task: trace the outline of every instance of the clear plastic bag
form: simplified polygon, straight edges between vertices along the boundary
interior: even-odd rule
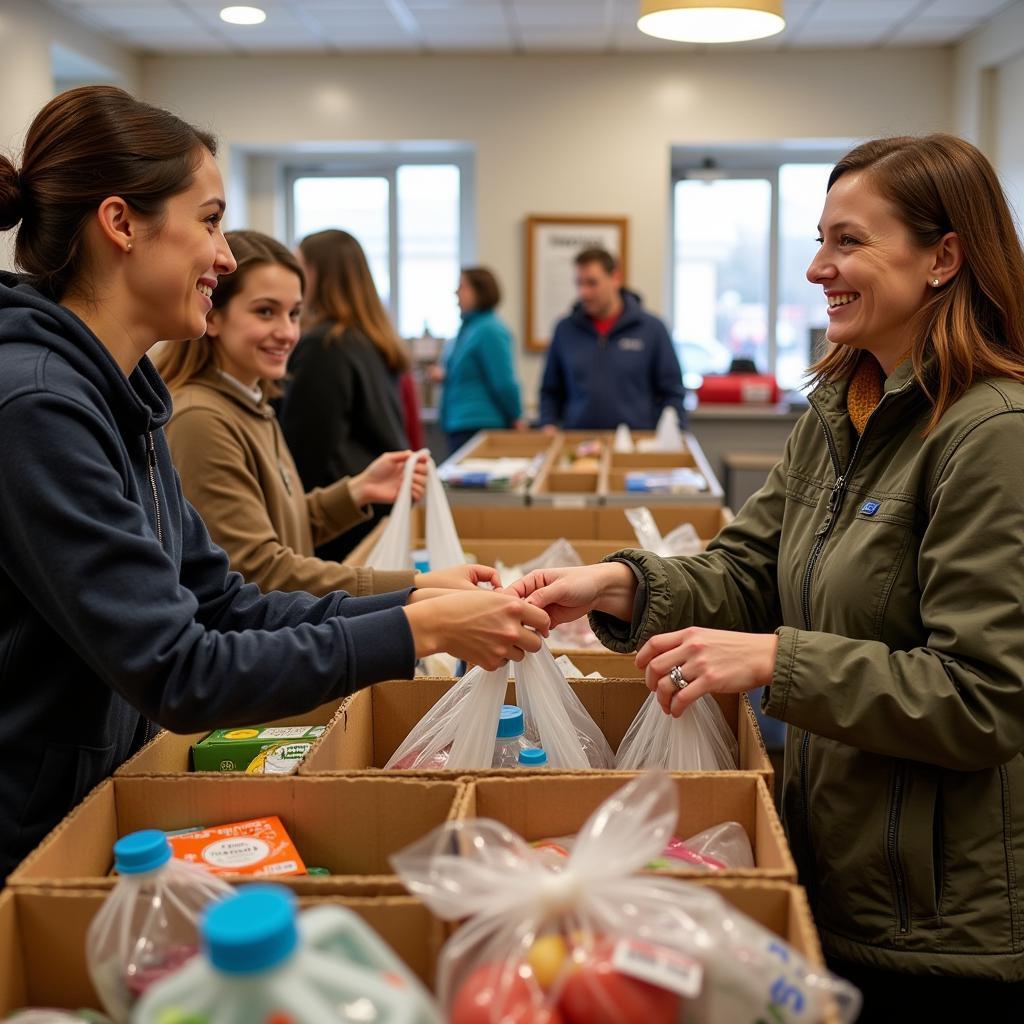
[[[410,456],[405,465],[402,482],[385,529],[367,558],[366,565],[370,568],[385,571],[410,570],[413,566],[411,527],[412,481],[416,464],[426,455],[427,477],[425,496],[427,551],[431,570],[438,570],[464,564],[465,559],[458,537],[448,500],[438,476],[436,467],[426,448]]]
[[[861,997],[851,985],[812,965],[778,937],[732,908],[707,887],[635,872],[661,854],[677,823],[677,794],[665,775],[652,772],[630,782],[595,810],[580,833],[566,865],[557,873],[520,837],[495,820],[450,821],[390,860],[409,890],[445,921],[467,920],[446,943],[439,962],[437,993],[450,1024],[522,1022],[573,1024],[677,1024],[751,1024],[768,1019],[783,1024],[819,1022],[831,1013],[844,1024],[856,1019]]]
[[[272,1024],[442,1024],[436,1005],[419,980],[363,919],[351,910],[337,905],[319,906],[297,914],[294,896],[281,886],[251,885],[203,917],[203,952],[175,974],[154,987],[138,1005],[133,1024]]]
[[[669,771],[700,771],[735,770],[738,766],[738,743],[714,698],[710,695],[702,696],[678,718],[665,713],[652,692],[627,730],[616,756],[616,768],[623,770],[637,770],[659,768]]]
[[[498,669],[490,672],[478,667],[471,670],[438,701],[413,729],[385,765],[386,769],[450,769],[477,770],[492,767],[497,726],[508,683],[508,667],[504,665]]]
[[[644,865],[645,870],[670,872],[682,869],[699,872],[714,873],[727,870],[752,869],[755,865],[750,839],[740,824],[734,821],[719,823],[686,840],[671,836],[661,856]],[[564,867],[577,840],[576,835],[545,838],[531,844],[547,861],[552,868],[559,870]]]
[[[625,516],[633,528],[640,547],[662,557],[676,557],[698,554],[703,550],[703,545],[693,525],[689,523],[682,523],[663,537],[649,508],[645,507],[625,509]]]
[[[675,408],[666,406],[660,415],[657,425],[654,439],[642,439],[638,445],[638,450],[644,452],[676,452],[684,450],[685,444],[679,422],[678,414]]]
[[[234,893],[230,885],[202,868],[174,859],[165,834],[153,829],[125,836],[115,844],[115,865],[121,877],[89,927],[87,939],[87,958],[90,977],[107,1013],[118,1024],[128,1021],[132,1005],[150,986],[175,970],[197,953],[199,946],[198,922],[202,911],[211,904]]]
[[[592,768],[607,769],[614,766],[614,755],[606,739],[568,683],[545,644],[537,652],[528,654],[514,666],[517,700],[525,716],[527,738],[547,751],[550,768],[571,770]]]

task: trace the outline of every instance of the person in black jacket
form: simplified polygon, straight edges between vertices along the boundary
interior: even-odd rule
[[[350,233],[332,229],[309,235],[299,243],[299,253],[307,278],[304,332],[289,362],[290,377],[281,411],[281,426],[305,488],[326,487],[345,476],[356,476],[384,452],[408,448],[399,395],[399,376],[409,369],[409,359],[377,293],[362,246]],[[316,549],[319,558],[341,561],[389,508],[378,505],[372,518]]]
[[[137,749],[159,724],[181,733],[296,715],[376,681],[410,675],[416,657],[440,649],[494,668],[537,647],[549,620],[513,597],[482,591],[409,591],[359,598],[338,591],[318,599],[306,593],[262,593],[233,572],[181,490],[163,434],[171,399],[146,353],[158,340],[202,336],[218,276],[236,268],[220,227],[225,200],[212,137],[112,86],[90,86],[63,93],[45,106],[29,128],[20,170],[0,156],[0,231],[19,225],[14,258],[27,275],[0,274],[0,882],[74,804]]]

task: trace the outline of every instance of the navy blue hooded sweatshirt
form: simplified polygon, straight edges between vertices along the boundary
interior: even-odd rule
[[[662,321],[645,311],[637,294],[622,290],[623,311],[607,338],[600,338],[590,318],[577,303],[569,317],[558,322],[549,350],[540,392],[540,422],[572,430],[614,429],[622,422],[637,430],[653,430],[664,407],[675,407],[681,427],[686,425],[680,365],[668,333]]]
[[[12,274],[0,274],[0,881],[79,800],[146,741],[156,724],[183,733],[301,713],[375,681],[411,675],[415,663],[413,638],[403,610],[409,591],[356,599],[340,592],[319,599],[303,593],[263,593],[230,570],[226,554],[212,543],[200,517],[183,496],[162,429],[170,414],[170,397],[148,357],[126,378],[104,346],[79,319]]]

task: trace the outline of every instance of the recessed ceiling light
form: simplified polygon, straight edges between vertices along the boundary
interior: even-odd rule
[[[249,6],[230,6],[223,8],[220,12],[220,19],[228,23],[238,25],[255,25],[266,21],[266,12],[260,8]]]
[[[708,44],[745,41],[774,35],[786,27],[782,12],[783,0],[641,0],[639,19],[636,26],[645,34],[669,40]]]

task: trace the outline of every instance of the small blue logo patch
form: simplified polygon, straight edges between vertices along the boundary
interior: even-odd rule
[[[880,502],[872,500],[868,500],[863,504],[859,513],[867,516],[874,516],[880,508]]]

